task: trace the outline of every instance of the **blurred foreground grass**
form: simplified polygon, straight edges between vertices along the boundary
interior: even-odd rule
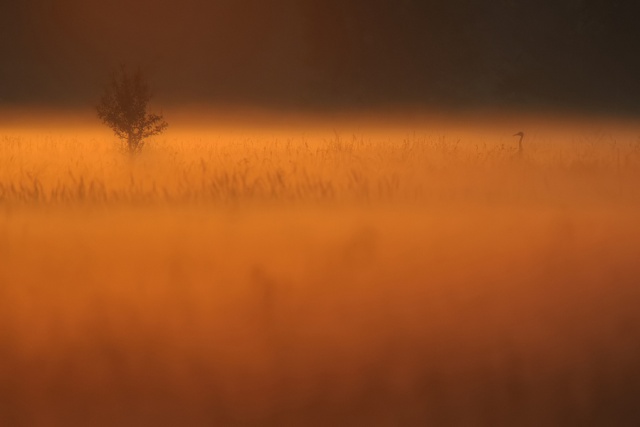
[[[640,421],[637,397],[640,393],[640,263],[640,159],[635,132],[579,134],[575,129],[528,134],[523,160],[514,159],[514,142],[504,128],[453,130],[442,133],[383,130],[346,132],[301,129],[239,133],[210,131],[178,134],[154,142],[143,156],[132,160],[120,154],[106,136],[92,132],[75,136],[6,131],[0,145],[0,424],[9,426],[130,425],[256,425],[611,426],[636,426]]]

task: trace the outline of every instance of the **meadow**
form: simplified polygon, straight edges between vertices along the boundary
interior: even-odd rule
[[[567,426],[636,426],[640,421],[640,261],[640,126],[620,120],[525,117],[324,117],[320,119],[293,117],[222,118],[167,114],[171,127],[134,158],[121,153],[116,140],[92,121],[44,120],[36,115],[0,122],[0,426],[176,426]],[[525,131],[524,152],[519,157],[514,132]]]

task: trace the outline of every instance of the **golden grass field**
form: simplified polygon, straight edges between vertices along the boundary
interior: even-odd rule
[[[93,122],[47,121],[34,114],[0,125],[0,426],[637,426],[640,420],[640,128],[622,120],[509,118],[368,118],[305,120],[294,118],[216,121],[204,115],[191,122],[186,114],[173,121],[167,133],[150,141],[135,159],[121,153],[113,136]],[[517,158],[515,132],[525,130],[524,154]]]

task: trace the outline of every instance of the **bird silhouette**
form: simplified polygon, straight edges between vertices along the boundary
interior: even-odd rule
[[[519,142],[517,154],[516,153],[517,157],[522,157],[523,151],[523,147],[522,143],[524,138],[524,134],[523,132],[519,132],[513,135],[514,136],[518,136],[520,137]]]

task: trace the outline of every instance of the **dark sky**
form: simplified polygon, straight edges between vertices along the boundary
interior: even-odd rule
[[[511,107],[640,112],[640,45],[639,4],[632,1],[578,0],[143,0],[2,0],[0,7],[0,105],[39,104],[54,106],[80,106],[94,103],[110,69],[121,63],[141,67],[150,77],[161,102],[227,104],[285,108],[368,108],[413,105],[432,107]]]

